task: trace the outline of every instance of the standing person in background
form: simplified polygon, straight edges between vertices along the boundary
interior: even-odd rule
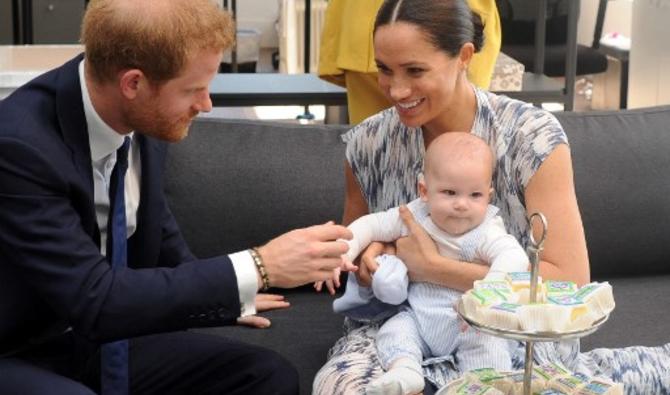
[[[539,263],[540,276],[545,279],[568,280],[582,285],[590,281],[589,262],[583,226],[575,192],[570,148],[563,128],[551,113],[523,102],[494,94],[473,86],[467,78],[468,63],[482,46],[483,25],[464,0],[386,0],[381,7],[374,25],[374,52],[379,73],[379,86],[393,106],[369,118],[342,136],[346,144],[346,195],[343,223],[347,224],[364,215],[408,203],[419,196],[414,176],[422,170],[426,150],[440,134],[466,130],[487,142],[495,156],[492,204],[498,207],[509,233],[527,249],[531,230],[526,217],[533,213],[542,211],[550,226]],[[632,347],[621,349],[599,349],[579,354],[579,341],[535,343],[534,358],[537,363],[560,362],[573,371],[593,376],[604,376],[623,384],[629,394],[670,394],[670,344],[660,347]],[[386,248],[394,247],[396,254],[407,267],[410,281],[425,282],[465,291],[486,275],[487,267],[442,256],[428,234],[416,222],[408,210],[399,213],[410,235],[391,246],[372,243],[362,255],[356,276],[359,284],[369,287],[371,274],[377,270],[375,259]],[[384,373],[373,343],[382,322],[364,322],[346,319],[345,334],[329,351],[328,360],[315,376],[314,395],[359,394]],[[424,394],[462,375],[462,362],[453,358],[434,358],[423,361],[423,373],[428,381]],[[511,351],[514,370],[523,368],[524,350],[520,343],[513,343]]]
[[[375,17],[384,0],[329,0],[320,45],[318,74],[322,78],[347,89],[348,111],[350,124],[357,124],[372,115],[392,105],[377,84],[377,69],[374,58],[373,39],[373,28]],[[468,74],[470,81],[480,88],[487,89],[491,80],[501,44],[501,30],[499,16],[495,0],[468,0],[471,9],[479,15],[484,25],[485,41],[482,50],[475,54],[469,65]]]
[[[217,336],[185,331],[185,328],[230,325],[240,322],[265,328],[270,323],[255,312],[289,306],[280,296],[257,293],[272,286],[286,288],[329,278],[348,246],[337,239],[352,237],[345,227],[327,224],[291,231],[258,248],[201,260],[191,254],[167,205],[162,182],[167,143],[183,139],[194,116],[212,109],[208,87],[219,67],[224,50],[232,43],[234,27],[231,17],[208,0],[92,0],[88,5],[81,30],[85,53],[31,81],[0,102],[0,394],[230,394],[298,394],[298,371],[274,351]]]

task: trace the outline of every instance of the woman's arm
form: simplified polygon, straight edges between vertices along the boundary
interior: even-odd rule
[[[540,275],[546,279],[568,280],[576,282],[580,286],[590,281],[589,262],[583,226],[577,202],[574,185],[572,165],[570,151],[567,145],[561,144],[548,156],[530,180],[526,187],[525,196],[526,210],[528,215],[538,211],[543,213],[547,219],[548,229],[547,237],[541,254]],[[535,227],[534,234],[537,241],[539,237],[539,227]]]
[[[346,161],[345,166],[345,198],[344,211],[342,221],[343,225],[347,226],[360,217],[369,213],[368,205],[363,196],[359,185],[351,168],[350,164]]]
[[[526,211],[527,215],[539,211],[546,216],[549,228],[540,263],[540,275],[546,279],[570,280],[582,285],[590,281],[588,257],[584,233],[574,188],[572,167],[569,148],[565,145],[559,145],[547,158],[529,181],[525,193]],[[426,281],[463,291],[471,288],[475,280],[483,279],[488,270],[487,266],[464,262],[440,256],[434,243],[425,231],[415,222],[408,210],[403,209],[401,216],[410,230],[410,237],[400,239],[396,242],[397,254],[408,267],[410,278],[414,281]],[[539,233],[534,234],[539,238]]]

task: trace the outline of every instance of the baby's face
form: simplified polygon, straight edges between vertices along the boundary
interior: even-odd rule
[[[434,169],[427,169],[423,188],[420,184],[420,190],[423,200],[427,202],[432,220],[437,226],[452,236],[459,236],[473,229],[483,222],[486,214],[492,191],[491,184],[491,170],[485,161],[447,161],[440,162]]]

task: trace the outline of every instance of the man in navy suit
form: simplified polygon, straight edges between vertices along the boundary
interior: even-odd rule
[[[93,0],[89,4],[81,29],[86,53],[26,84],[0,103],[0,394],[92,394],[100,390],[100,344],[129,338],[129,393],[183,394],[298,393],[297,371],[284,359],[272,351],[215,336],[186,332],[186,328],[234,324],[239,321],[254,326],[268,326],[267,320],[254,314],[258,311],[288,306],[281,297],[257,293],[269,286],[287,288],[329,278],[333,269],[339,267],[347,245],[337,239],[352,237],[346,228],[330,223],[289,232],[256,249],[199,261],[190,253],[168,208],[162,189],[162,172],[166,143],[184,139],[191,121],[200,112],[212,110],[208,87],[219,66],[223,50],[232,43],[233,25],[230,17],[207,0]],[[129,136],[130,144],[124,194],[127,244],[127,267],[112,267],[106,253],[110,210],[109,184],[117,158],[117,150]]]

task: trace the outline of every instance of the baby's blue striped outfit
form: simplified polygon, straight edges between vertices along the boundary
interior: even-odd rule
[[[360,317],[373,296],[388,304],[400,304],[406,299],[408,303],[400,306],[399,312],[382,325],[376,338],[378,355],[383,367],[388,370],[391,363],[402,357],[410,358],[419,364],[428,357],[440,359],[453,355],[463,361],[462,367],[467,370],[490,367],[503,371],[511,369],[511,360],[506,341],[468,329],[464,331],[453,306],[461,298],[462,292],[442,286],[425,282],[408,283],[407,270],[403,263],[395,256],[382,256],[380,267],[373,277],[374,295],[357,284],[354,276],[350,274],[345,294],[334,302],[334,311],[346,314],[349,309],[356,311],[355,317]],[[483,222],[463,235],[453,236],[446,233],[431,220],[427,204],[419,198],[406,205],[418,224],[422,226],[436,243],[439,253],[443,256],[458,260],[493,265],[497,271],[524,271],[528,265],[528,259],[518,242],[506,232],[497,207],[489,205]],[[391,241],[408,234],[396,208],[386,211],[368,215],[360,218],[350,225],[354,238],[348,242],[351,248],[347,255],[351,260],[371,241]],[[378,315],[375,308],[370,316]]]

